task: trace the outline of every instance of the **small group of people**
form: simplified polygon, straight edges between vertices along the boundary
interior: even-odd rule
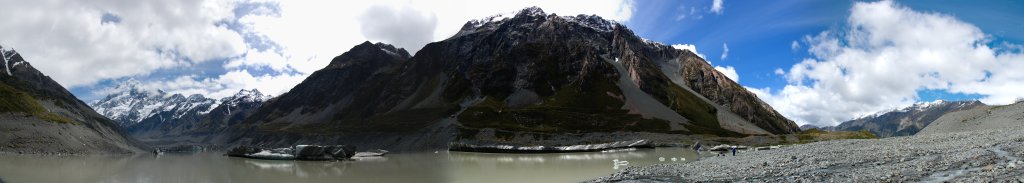
[[[737,147],[735,146],[730,146],[728,150],[718,150],[718,147],[715,147],[710,150],[715,151],[716,151],[720,152],[716,155],[719,156],[727,156],[724,154],[728,151],[731,151],[733,156],[735,156],[737,152]],[[703,145],[698,141],[693,145],[690,147],[695,151],[700,152],[702,149]]]
[[[737,152],[737,149],[734,145],[733,147],[729,147],[731,148],[728,150],[732,152],[732,156],[735,156]],[[715,155],[718,156],[726,156],[726,151],[719,151],[719,154]]]

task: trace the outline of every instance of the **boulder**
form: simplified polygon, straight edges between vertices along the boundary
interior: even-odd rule
[[[732,146],[725,144],[721,144],[723,145],[718,145],[713,147],[708,150],[710,151],[727,151],[731,150]]]
[[[327,146],[326,151],[329,154],[335,159],[341,160],[346,159],[348,159],[354,156],[356,152],[355,151],[355,146],[337,145],[333,146]]]
[[[338,160],[346,160],[356,155],[355,148],[354,146],[339,145],[330,146],[310,145],[295,145],[297,146],[286,148],[278,148],[270,149],[248,146],[239,146],[231,149],[227,152],[227,156],[250,158],[257,159],[280,160],[302,160],[315,161]],[[379,150],[377,156],[382,155],[388,151]]]
[[[378,150],[373,150],[365,152],[359,152],[355,153],[354,157],[369,157],[382,156],[388,153],[388,151],[380,149],[376,149]]]
[[[243,157],[256,159],[277,160],[295,160],[294,150],[291,148],[276,148],[274,149],[262,149],[256,153],[248,154]]]
[[[236,146],[228,151],[226,154],[227,156],[240,157],[247,157],[252,154],[262,151],[262,149],[260,148],[255,147],[251,146]]]
[[[295,149],[295,158],[298,160],[311,160],[315,161],[332,160],[334,159],[332,155],[328,153],[326,146],[310,145],[296,145],[294,149]]]

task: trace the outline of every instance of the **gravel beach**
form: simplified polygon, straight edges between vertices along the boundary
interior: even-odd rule
[[[836,140],[789,146],[774,150],[742,152],[736,156],[708,157],[692,163],[682,164],[666,164],[641,167],[629,167],[612,175],[593,180],[593,182],[794,182],[1024,182],[1024,139],[1024,127],[1019,127],[962,132],[864,140]]]

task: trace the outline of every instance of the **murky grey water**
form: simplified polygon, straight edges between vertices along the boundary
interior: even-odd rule
[[[696,160],[698,156],[695,152],[684,148],[659,148],[622,152],[564,153],[550,154],[511,154],[450,152],[393,154],[384,157],[338,162],[290,161],[257,160],[222,156],[214,153],[154,155],[141,155],[130,157],[68,157],[0,155],[0,179],[10,183],[35,182],[203,182],[437,182],[579,182],[610,174],[616,171],[613,160],[628,161],[628,166],[638,166],[662,163],[683,163]]]

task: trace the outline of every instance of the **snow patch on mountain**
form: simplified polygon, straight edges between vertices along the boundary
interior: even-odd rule
[[[468,22],[462,28],[453,38],[478,32],[479,29],[491,29],[508,22],[507,20],[523,17],[533,17],[548,18],[548,15],[540,7],[529,7],[521,10],[497,14],[480,19],[475,19]],[[596,15],[587,15],[581,14],[574,16],[551,16],[556,18],[560,18],[568,22],[570,22],[602,32],[611,32],[620,24],[616,21],[604,19]]]
[[[6,71],[7,76],[13,76],[11,71],[10,70],[11,66],[9,62],[11,62],[10,60],[18,53],[12,49],[8,49],[1,47],[0,48],[0,56],[4,62],[4,66]],[[16,66],[22,62],[17,62],[13,64]]]
[[[251,103],[262,102],[270,99],[271,97],[270,95],[266,95],[262,94],[259,90],[255,89],[249,90],[242,89],[237,93],[235,95],[220,99],[221,103],[225,105],[236,105],[240,103]]]
[[[921,102],[915,103],[910,106],[902,108],[893,108],[876,112],[871,114],[861,116],[854,119],[855,120],[863,119],[868,118],[874,118],[888,113],[895,112],[923,111],[928,110],[932,108],[939,107],[949,104],[954,104],[954,103],[960,107],[971,104],[968,102],[952,102],[941,100],[937,100],[929,102]]]

